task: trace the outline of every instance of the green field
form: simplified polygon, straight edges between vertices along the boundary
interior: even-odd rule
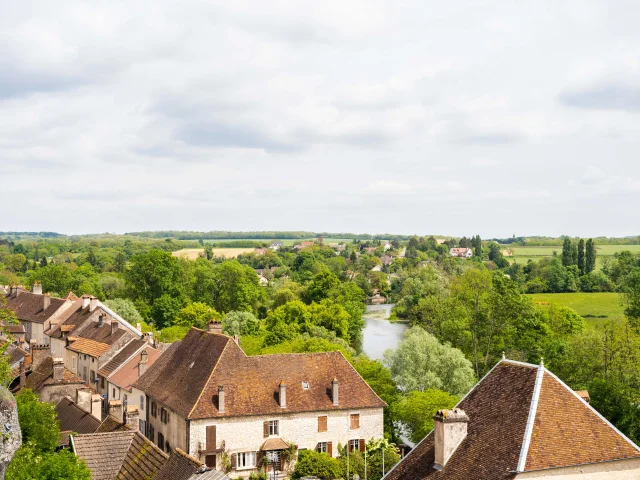
[[[530,247],[511,247],[505,246],[503,252],[507,254],[509,253],[513,254],[507,258],[520,264],[526,264],[528,260],[537,261],[546,258],[552,257],[554,250],[559,257],[562,253],[562,245],[556,246]],[[636,253],[640,253],[640,245],[604,245],[600,246],[596,245],[597,252],[596,267],[600,268],[603,258],[608,256],[612,257],[615,253],[626,250]]]
[[[586,293],[579,292],[575,293],[558,293],[532,294],[528,295],[537,303],[542,305],[553,304],[565,306],[572,308],[579,314],[584,317],[590,327],[595,327],[600,323],[609,320],[616,320],[624,318],[624,307],[620,301],[620,297],[618,293]]]

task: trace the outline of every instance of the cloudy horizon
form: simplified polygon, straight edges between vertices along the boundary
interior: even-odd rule
[[[5,207],[1,231],[54,231],[68,234],[154,230],[241,231],[292,230],[502,237],[535,235],[624,236],[638,234],[640,191],[640,32],[635,24],[640,8],[636,2],[573,1],[557,2],[417,2],[311,2],[301,1],[249,2],[49,2],[0,0],[3,12],[0,22],[0,199]]]

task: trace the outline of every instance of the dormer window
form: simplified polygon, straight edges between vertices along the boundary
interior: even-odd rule
[[[309,390],[310,388],[310,383],[305,381],[304,382],[303,380],[302,385],[303,390]]]

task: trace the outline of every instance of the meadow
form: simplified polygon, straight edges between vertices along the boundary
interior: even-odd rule
[[[544,258],[552,258],[554,250],[559,257],[562,253],[562,244],[557,246],[525,247],[505,247],[502,252],[511,260],[521,264],[526,264],[529,260],[538,261]],[[633,253],[640,253],[640,245],[596,245],[597,254],[596,261],[596,268],[601,268],[603,257],[611,257],[616,253],[625,250],[631,251]]]
[[[600,292],[602,293],[591,293],[577,292],[575,293],[555,293],[533,294],[528,295],[536,303],[544,306],[554,304],[564,306],[571,308],[584,317],[588,325],[593,328],[604,321],[611,320],[618,320],[624,318],[624,307],[621,303],[621,299],[619,293]]]

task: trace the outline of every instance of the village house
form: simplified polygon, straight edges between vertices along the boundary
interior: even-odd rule
[[[262,465],[265,458],[269,459],[271,469],[280,470],[280,452],[293,444],[300,449],[313,449],[337,456],[337,444],[348,445],[350,449],[362,449],[366,441],[383,436],[383,402],[339,352],[253,356],[247,356],[232,338],[224,335],[192,328],[182,340],[173,344],[134,384],[134,395],[138,390],[146,396],[146,436],[164,452],[177,446],[214,469],[221,464],[223,454],[229,455],[232,467],[231,476],[245,476]]]
[[[304,241],[294,247],[296,249],[300,249],[308,247],[312,247],[316,244],[315,243],[314,241]]]
[[[424,479],[509,480],[543,479],[574,480],[628,480],[640,478],[640,449],[542,364],[534,365],[503,359],[451,410],[441,410],[434,417],[435,428],[402,460],[386,475],[385,480]]]
[[[380,256],[380,259],[383,266],[387,266],[392,264],[393,262],[393,257],[387,254]]]
[[[272,243],[271,241],[270,248],[275,251],[276,251],[283,247],[284,245],[282,241],[273,241]]]
[[[62,315],[72,306],[76,296],[69,296],[64,299],[52,297],[48,294],[42,294],[42,284],[35,282],[31,292],[25,291],[23,286],[12,286],[6,297],[6,308],[13,310],[25,331],[24,336],[24,340],[28,343],[34,340],[38,344],[48,344],[48,337],[43,333],[49,329],[52,321],[54,321]]]
[[[267,253],[268,249],[264,248],[255,248],[254,250],[254,254],[257,255],[264,255]]]
[[[451,248],[450,251],[450,256],[454,257],[463,258],[471,258],[473,255],[473,250],[470,248]]]

